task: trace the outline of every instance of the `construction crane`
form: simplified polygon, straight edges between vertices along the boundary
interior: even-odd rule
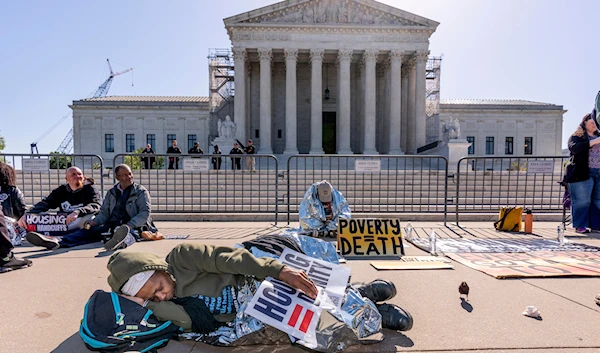
[[[133,70],[133,68],[129,68],[116,73],[113,70],[108,57],[107,62],[110,74],[108,78],[99,86],[91,98],[105,97],[108,93],[114,77],[124,74]],[[56,151],[62,154],[67,154],[71,152],[73,148],[73,130],[72,127]],[[66,119],[72,115],[69,113],[61,118],[61,119],[47,130],[34,142],[30,144],[31,148],[31,154],[39,154],[37,144],[41,140],[57,127]]]

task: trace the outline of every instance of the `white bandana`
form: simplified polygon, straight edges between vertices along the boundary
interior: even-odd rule
[[[126,282],[122,288],[122,293],[131,296],[135,296],[141,289],[154,273],[154,269],[149,271],[141,272],[134,275]]]

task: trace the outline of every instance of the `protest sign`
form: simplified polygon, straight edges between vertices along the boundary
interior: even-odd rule
[[[405,253],[401,237],[401,228],[399,219],[347,219],[341,218],[338,223],[338,248],[342,256],[398,256]]]
[[[317,259],[300,253],[285,247],[279,259],[280,262],[286,265],[303,271],[309,276],[316,286],[322,288],[329,298],[336,307],[340,307],[350,275],[350,269],[346,267]],[[326,306],[321,305],[322,308],[327,309]],[[326,305],[325,301],[323,304]]]
[[[262,283],[246,308],[245,313],[259,320],[265,324],[269,325],[289,334],[294,337],[306,342],[308,347],[316,347],[316,327],[320,317],[322,309],[314,303],[314,300],[310,298],[303,293],[278,280],[268,277]]]
[[[67,213],[58,213],[54,214],[44,213],[35,214],[31,213],[26,213],[27,231],[31,231],[50,236],[61,236],[68,233],[68,228],[66,222]]]
[[[600,247],[597,247],[579,243],[568,243],[560,246],[559,241],[539,238],[533,239],[436,239],[436,250],[441,253],[445,254],[454,253],[511,253],[541,251],[572,251],[595,252],[600,251]],[[416,238],[410,240],[414,245],[426,251],[430,251],[430,239]]]

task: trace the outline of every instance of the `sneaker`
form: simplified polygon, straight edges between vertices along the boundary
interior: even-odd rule
[[[49,250],[54,250],[60,247],[59,241],[52,237],[48,237],[38,233],[30,231],[26,234],[26,238],[29,243],[36,246],[43,247]]]
[[[23,259],[15,257],[12,252],[8,257],[0,259],[0,273],[2,273],[29,267],[32,265],[32,261],[28,259]]]
[[[600,306],[600,294],[599,294],[595,296],[595,301],[598,306]]]
[[[362,296],[368,298],[374,303],[382,302],[393,298],[397,293],[395,286],[392,282],[382,279],[377,279],[369,283],[361,285],[357,289]]]
[[[590,233],[589,229],[581,227],[582,228],[576,228],[575,231],[576,233],[580,233],[584,234],[586,233]]]
[[[382,317],[382,327],[393,330],[402,331],[407,331],[411,329],[413,325],[413,319],[411,315],[406,311],[400,307],[396,305],[392,304],[382,304],[377,306],[378,310]]]
[[[115,229],[113,235],[110,240],[108,240],[104,245],[105,250],[113,251],[117,249],[122,245],[130,231],[130,230],[129,226],[125,225],[121,225]]]

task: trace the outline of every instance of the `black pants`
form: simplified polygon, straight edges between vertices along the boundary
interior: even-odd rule
[[[169,157],[169,165],[168,169],[178,169],[178,166],[179,158]]]
[[[88,230],[84,229],[80,229],[73,232],[62,237],[60,244],[60,248],[67,248],[102,241],[102,234],[109,231],[119,224],[115,224],[113,225],[97,225],[92,227]]]
[[[13,248],[5,221],[5,217],[1,211],[1,206],[0,208],[0,258],[4,258],[8,256],[11,252]]]
[[[236,170],[241,170],[241,158],[232,158],[232,170],[238,169]]]
[[[221,158],[215,159],[217,158],[213,158],[212,165],[213,163],[213,169],[215,170],[219,170],[221,169],[221,165],[222,161]]]

